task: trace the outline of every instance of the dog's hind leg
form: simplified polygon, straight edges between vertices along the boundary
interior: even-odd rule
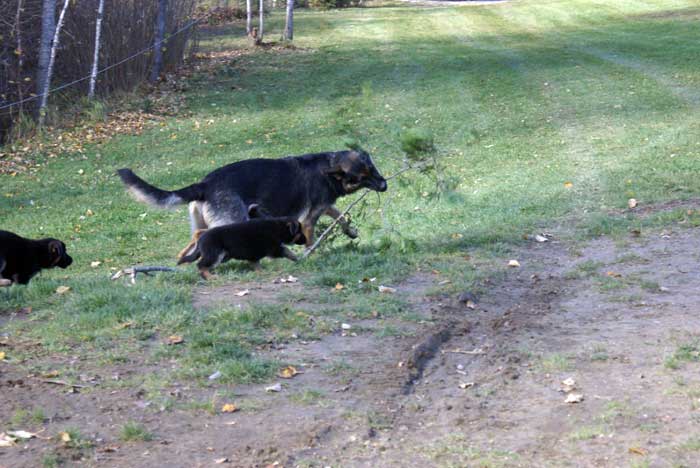
[[[356,229],[350,225],[350,222],[346,218],[342,216],[341,212],[334,206],[331,206],[325,210],[324,214],[338,220],[338,222],[341,226],[342,232],[346,235],[352,239],[358,238],[358,233]]]
[[[220,253],[217,257],[213,257],[210,253],[205,253],[200,260],[197,265],[201,276],[206,280],[210,279],[214,275],[209,271],[219,265],[224,259],[227,255],[224,253]]]

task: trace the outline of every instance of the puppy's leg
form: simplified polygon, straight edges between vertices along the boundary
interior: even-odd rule
[[[262,268],[260,261],[259,260],[257,261],[251,261],[250,264],[252,268],[256,271],[260,271]]]
[[[338,220],[338,222],[341,226],[342,232],[346,235],[352,239],[358,238],[358,233],[356,229],[350,225],[350,223],[341,213],[336,207],[331,205],[330,207],[326,209],[325,214],[333,218]]]
[[[283,245],[280,245],[280,249],[277,256],[287,258],[295,262],[299,260],[298,259],[297,257],[290,249]]]
[[[186,256],[192,255],[197,247],[197,243],[202,234],[207,231],[205,229],[198,229],[194,231],[191,241],[178,253],[177,257],[180,261]]]
[[[214,275],[209,271],[219,265],[225,257],[227,253],[222,252],[217,255],[210,252],[203,252],[200,260],[197,265],[201,275],[205,280],[209,279]]]

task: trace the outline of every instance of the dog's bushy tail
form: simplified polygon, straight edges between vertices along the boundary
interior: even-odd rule
[[[168,191],[160,189],[148,183],[136,175],[131,169],[124,168],[117,171],[121,179],[135,198],[150,205],[164,208],[168,208],[193,201],[202,200],[204,196],[202,183],[198,183],[173,191]]]

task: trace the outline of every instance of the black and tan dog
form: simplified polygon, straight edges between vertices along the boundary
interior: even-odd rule
[[[296,256],[283,244],[294,244],[303,245],[306,241],[299,222],[292,218],[275,218],[271,219],[254,219],[244,222],[220,226],[206,230],[195,231],[192,250],[180,258],[177,264],[188,263],[200,259],[197,265],[201,275],[204,279],[208,279],[212,276],[210,270],[221,263],[231,259],[246,260],[256,264],[264,257],[280,258],[284,257],[296,261]]]
[[[387,190],[387,183],[374,165],[368,153],[361,150],[346,150],[275,159],[250,159],[224,166],[210,173],[200,182],[178,190],[168,191],[152,186],[137,176],[129,169],[122,169],[117,172],[132,194],[138,199],[155,206],[166,207],[189,203],[189,209],[192,233],[199,230],[245,221],[248,213],[241,206],[257,205],[261,211],[273,217],[293,217],[300,222],[307,246],[313,243],[314,227],[320,216],[325,214],[336,219],[342,214],[333,206],[336,200],[363,187],[380,192]],[[353,239],[358,233],[344,218],[340,222],[344,233]]]
[[[51,238],[36,240],[27,239],[10,232],[0,230],[0,286],[10,283],[27,284],[40,270],[57,267],[66,268],[72,264],[72,258],[67,254],[65,245],[62,241]]]

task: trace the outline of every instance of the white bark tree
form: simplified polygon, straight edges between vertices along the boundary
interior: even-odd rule
[[[162,52],[164,44],[167,11],[168,5],[168,0],[158,0],[158,8],[156,22],[156,32],[154,44],[154,60],[151,72],[150,80],[153,82],[157,81],[162,70],[163,61]]]
[[[260,0],[259,3],[259,25],[257,41],[258,44],[262,44],[264,35],[264,0]]]
[[[286,19],[284,33],[284,39],[289,41],[293,40],[293,20],[294,0],[287,0],[286,11]]]
[[[249,37],[252,33],[252,0],[246,0],[246,32]]]
[[[99,0],[96,21],[95,35],[94,54],[88,93],[88,99],[92,100],[94,98],[96,81],[99,62],[99,54],[101,42],[101,37],[102,23],[104,8],[104,0]]]
[[[36,94],[40,95],[45,88],[51,52],[51,47],[55,30],[55,22],[56,0],[43,0],[42,9],[42,26],[38,56],[38,69],[36,79]],[[40,107],[36,110],[40,113]]]
[[[39,111],[39,119],[38,123],[39,127],[42,127],[44,123],[46,112],[46,108],[50,86],[56,54],[59,44],[60,34],[63,24],[66,12],[69,6],[70,0],[65,0],[59,16],[58,21],[56,24],[50,51],[50,56],[48,66],[46,73],[46,77],[41,95]]]

